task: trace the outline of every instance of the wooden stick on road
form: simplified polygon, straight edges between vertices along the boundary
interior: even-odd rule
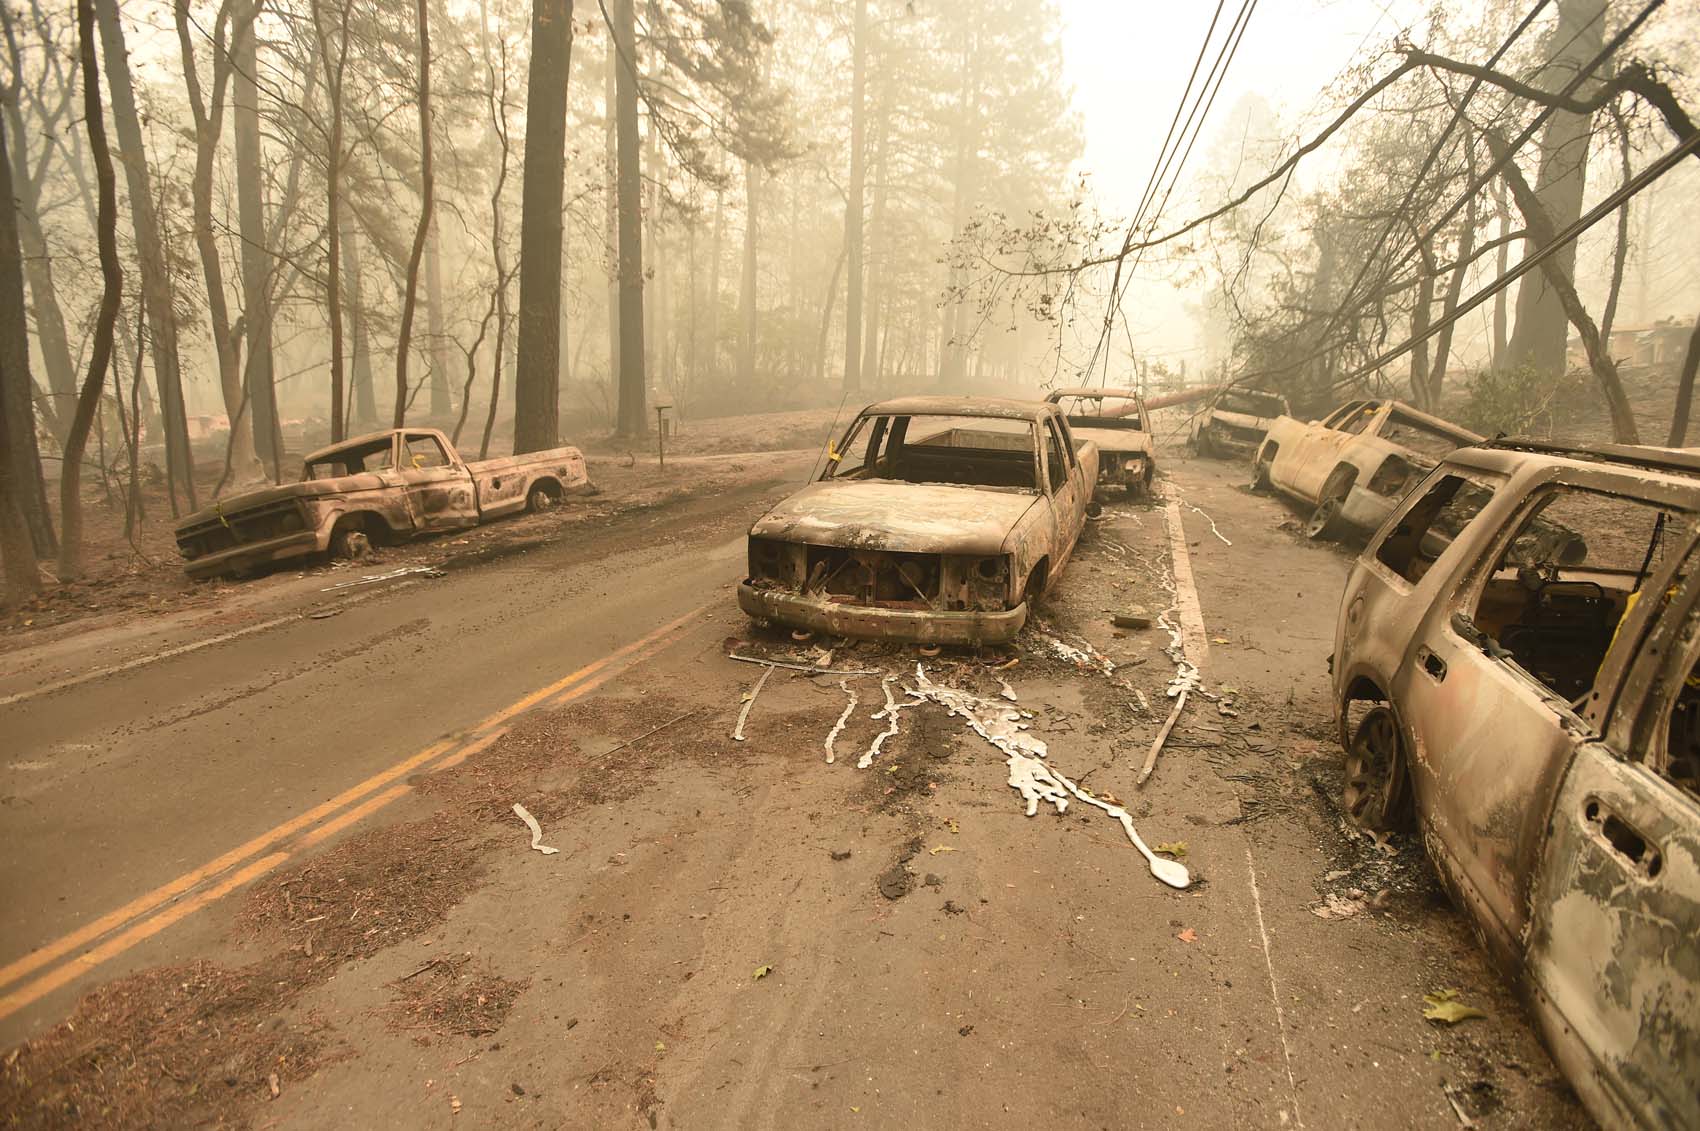
[[[1168,717],[1149,750],[1147,757],[1136,779],[1136,787],[1142,787],[1153,772],[1158,756],[1187,702],[1189,694],[1188,690],[1183,689],[1177,697],[1175,704]]]

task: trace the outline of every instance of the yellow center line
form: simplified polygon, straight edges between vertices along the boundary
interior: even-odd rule
[[[398,778],[452,751],[428,769],[433,772],[452,766],[487,748],[508,731],[503,722],[553,696],[552,706],[572,701],[602,685],[618,672],[609,666],[650,648],[707,610],[706,604],[529,695],[479,723],[472,732],[479,737],[457,749],[457,739],[441,740],[302,814],[76,930],[0,968],[0,987],[23,977],[164,904],[248,858],[309,827]],[[6,1017],[273,868],[291,856],[290,850],[266,857],[188,899],[178,902],[0,999],[0,1018]],[[303,836],[296,849],[313,846],[396,800],[410,789],[404,782],[376,795]]]

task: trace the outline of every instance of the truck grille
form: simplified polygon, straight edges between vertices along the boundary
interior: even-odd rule
[[[181,553],[189,560],[217,553],[243,545],[263,542],[305,529],[305,521],[299,504],[292,500],[270,504],[249,510],[214,518],[177,532],[177,540]]]

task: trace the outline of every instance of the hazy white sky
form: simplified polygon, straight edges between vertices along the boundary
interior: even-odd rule
[[[1084,128],[1087,149],[1080,167],[1089,172],[1098,203],[1109,214],[1127,216],[1136,208],[1216,7],[1210,0],[1061,0],[1066,73]],[[1360,50],[1383,42],[1420,14],[1420,6],[1402,0],[1259,0],[1191,161],[1197,163],[1220,124],[1243,95],[1254,91],[1270,101],[1288,135],[1319,120],[1318,97]],[[1201,359],[1183,296],[1165,286],[1136,286],[1126,307],[1142,349],[1189,359],[1189,368]],[[1164,215],[1173,220],[1186,220],[1194,203],[1183,182]],[[1213,41],[1219,45],[1240,5],[1229,0]],[[1208,70],[1217,48],[1213,45],[1203,67]]]

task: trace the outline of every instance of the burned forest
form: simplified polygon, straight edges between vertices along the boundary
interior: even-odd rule
[[[1700,10],[1675,0],[1233,0],[1163,7],[1093,0],[0,0],[0,1128],[1311,1127],[1700,1128],[1700,372]]]

